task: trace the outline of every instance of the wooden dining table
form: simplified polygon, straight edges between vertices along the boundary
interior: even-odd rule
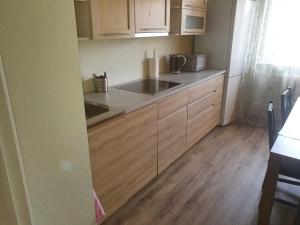
[[[298,98],[288,118],[283,127],[280,131],[276,140],[271,150],[267,169],[266,176],[261,198],[259,207],[258,220],[258,225],[268,225],[269,223],[272,210],[274,195],[276,190],[278,175],[279,177],[280,164],[283,159],[287,159],[296,164],[299,162],[300,166],[300,98]]]

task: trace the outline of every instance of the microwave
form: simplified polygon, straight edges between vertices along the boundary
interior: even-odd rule
[[[195,10],[187,9],[183,9],[182,12],[181,30],[181,34],[205,34],[206,18],[206,12],[204,11]]]
[[[204,10],[184,9],[186,8],[181,9],[175,8],[171,10],[171,16],[170,33],[176,35],[201,35],[205,34],[206,26],[206,11]]]

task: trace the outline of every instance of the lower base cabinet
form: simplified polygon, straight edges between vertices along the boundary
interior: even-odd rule
[[[157,104],[153,104],[139,110],[129,113],[124,116],[113,119],[88,130],[88,136],[90,152],[90,157],[93,185],[96,192],[102,203],[106,213],[106,218],[112,214],[123,205],[135,194],[154,178],[157,176],[157,119],[158,115]]]
[[[88,135],[93,185],[95,190],[103,205],[108,217],[123,205],[154,178],[161,173],[171,164],[219,124],[220,119],[223,91],[224,75],[222,75],[204,82],[153,104],[110,120],[88,130]]]
[[[88,137],[90,152],[90,158],[93,186],[97,195],[101,200],[107,216],[111,215],[113,213],[125,203],[126,203],[128,199],[126,191],[127,187],[128,173],[127,169],[130,163],[130,159],[126,148],[123,147],[125,142],[125,119],[122,117],[118,117],[88,130]]]
[[[220,121],[222,101],[224,80],[224,76],[222,75],[210,80],[190,89],[193,97],[188,100],[192,100],[192,103],[188,105],[188,111],[187,134],[187,149],[191,148],[194,145],[213,129],[218,125]],[[197,96],[197,100],[194,96]]]
[[[215,127],[216,121],[213,115],[214,115],[215,111],[215,107],[212,105],[203,111],[203,112],[187,122],[187,149],[189,149],[201,139],[211,130]]]
[[[136,111],[130,113],[126,115],[126,145],[127,151],[129,158],[129,167],[125,169],[128,170],[129,174],[127,182],[127,193],[128,199],[134,195],[148,183],[157,176],[157,119],[158,115],[157,104],[153,104],[151,105]]]
[[[158,122],[158,174],[159,174],[184,153],[186,149],[186,132],[187,112],[187,108],[185,107],[180,110],[166,117]]]

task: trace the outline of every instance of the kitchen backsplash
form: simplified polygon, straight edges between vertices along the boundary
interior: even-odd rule
[[[193,48],[193,36],[184,36],[178,37],[174,36],[172,37],[158,37],[129,39],[111,40],[87,41],[79,41],[80,58],[81,64],[81,69],[84,91],[89,92],[94,90],[92,79],[92,73],[102,74],[105,71],[108,75],[109,86],[111,86],[148,76],[148,63],[146,59],[148,57],[152,57],[153,49],[156,49],[157,56],[160,56],[160,73],[164,73],[168,72],[168,55],[171,53],[191,53]]]

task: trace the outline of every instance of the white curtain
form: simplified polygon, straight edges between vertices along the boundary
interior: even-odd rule
[[[279,121],[280,115],[280,96],[283,91],[289,87],[293,87],[293,96],[294,102],[300,94],[300,0],[257,0],[257,5],[249,41],[247,55],[245,64],[246,68],[241,87],[240,112],[240,118],[249,125],[262,126],[266,125],[266,107],[269,101],[274,101],[277,120]]]

